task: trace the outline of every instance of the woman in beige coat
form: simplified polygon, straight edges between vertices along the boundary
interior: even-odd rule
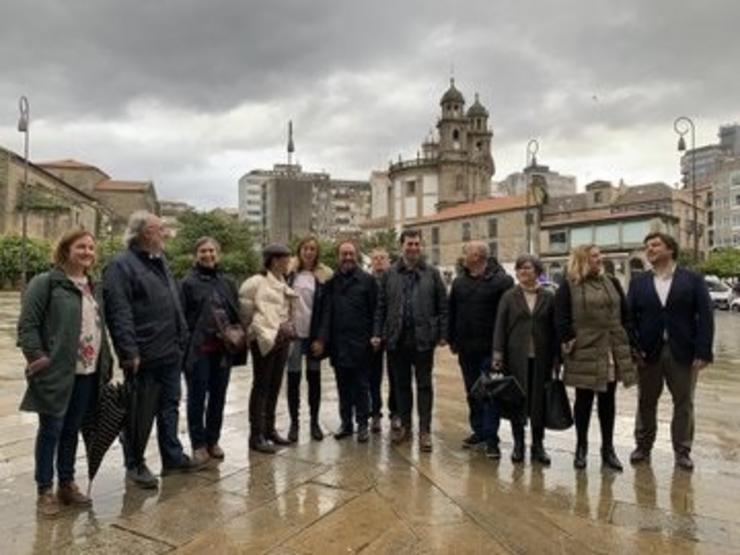
[[[275,411],[291,340],[295,335],[292,318],[295,293],[287,284],[284,277],[288,270],[290,252],[284,245],[270,245],[263,250],[264,267],[262,272],[246,280],[241,287],[239,294],[241,317],[247,333],[247,339],[252,355],[254,373],[249,403],[250,435],[249,445],[252,450],[271,454],[276,452],[275,445],[288,445],[288,441],[277,433],[275,426]]]

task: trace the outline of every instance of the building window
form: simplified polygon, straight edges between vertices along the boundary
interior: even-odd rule
[[[407,181],[405,184],[405,195],[408,197],[417,195],[416,194],[416,181]]]
[[[471,223],[469,222],[464,222],[461,227],[462,229],[462,241],[470,241],[471,239]]]
[[[439,243],[439,227],[432,227],[431,230],[431,244],[434,245],[438,245]]]
[[[456,191],[462,191],[464,187],[464,183],[463,176],[458,174],[456,177],[455,185]]]
[[[551,231],[549,234],[549,245],[550,251],[555,252],[565,252],[568,250],[567,239],[567,231]]]
[[[489,249],[491,257],[498,258],[498,246],[497,241],[490,241],[488,244]]]
[[[595,192],[594,193],[594,203],[598,204],[603,202],[603,192],[599,191]]]
[[[436,266],[439,265],[440,261],[440,255],[439,248],[437,247],[432,247],[430,250],[430,258],[431,264]]]
[[[496,238],[498,235],[498,223],[497,218],[489,218],[488,221],[488,237],[491,238]]]

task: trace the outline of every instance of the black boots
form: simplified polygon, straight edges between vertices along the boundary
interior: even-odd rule
[[[523,425],[513,427],[514,446],[511,455],[511,461],[516,464],[524,462],[525,453],[524,436],[524,429]]]
[[[587,444],[584,442],[579,442],[576,447],[574,459],[574,468],[580,470],[586,468],[587,464]]]
[[[621,462],[617,456],[613,446],[604,446],[601,450],[602,462],[603,466],[619,472],[623,471],[623,467]]]
[[[319,371],[313,370],[306,371],[306,377],[308,384],[308,398],[311,415],[311,436],[313,440],[320,441],[324,439],[324,433],[320,426],[318,417],[321,394],[321,376]],[[297,442],[299,434],[300,406],[300,394],[301,372],[287,372],[288,384],[287,390],[288,400],[288,405],[291,422],[288,439],[291,443]]]
[[[545,466],[550,466],[551,460],[544,447],[544,427],[534,427],[533,425],[532,429],[533,443],[531,449],[531,461],[536,462]]]

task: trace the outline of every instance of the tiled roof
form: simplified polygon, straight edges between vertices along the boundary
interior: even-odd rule
[[[64,159],[60,160],[41,162],[35,165],[46,168],[77,170],[96,170],[105,175],[109,175],[93,165],[82,162],[72,159]]]
[[[415,219],[407,222],[405,226],[413,226],[430,223],[457,219],[492,213],[502,212],[512,210],[527,208],[527,200],[526,195],[513,196],[489,198],[478,201],[459,204],[441,211],[435,214]],[[534,207],[534,202],[529,203]]]
[[[622,194],[615,199],[614,204],[621,205],[636,203],[648,202],[660,200],[671,200],[674,189],[664,183],[658,182],[646,184],[631,186],[625,188]]]
[[[100,182],[95,185],[95,190],[112,191],[121,191],[144,192],[148,191],[152,186],[152,181],[134,181],[114,180],[108,179]]]
[[[543,214],[550,214],[554,213],[578,211],[585,210],[587,207],[587,193],[579,193],[575,194],[555,197],[550,197],[547,204],[543,205]]]

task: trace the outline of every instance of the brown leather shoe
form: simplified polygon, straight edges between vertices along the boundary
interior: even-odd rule
[[[201,447],[194,450],[192,454],[192,461],[196,464],[200,465],[204,465],[208,463],[210,459],[209,451],[205,447]]]
[[[37,511],[39,515],[51,518],[57,516],[61,509],[57,497],[50,488],[49,490],[39,493],[37,501]]]
[[[432,452],[433,449],[432,438],[431,434],[428,432],[421,432],[419,435],[419,445],[420,451],[425,452]]]
[[[401,444],[409,439],[409,433],[406,427],[400,424],[397,428],[392,429],[391,434],[391,440],[393,444]]]
[[[68,482],[59,485],[57,496],[59,500],[65,505],[69,505],[81,507],[88,507],[92,505],[92,499],[81,492],[75,482]]]
[[[225,458],[225,454],[222,448],[217,444],[208,447],[208,452],[211,457],[215,459],[222,460]]]
[[[371,425],[371,429],[372,433],[380,433],[382,430],[381,421],[381,417],[379,416],[373,416],[372,418]]]

